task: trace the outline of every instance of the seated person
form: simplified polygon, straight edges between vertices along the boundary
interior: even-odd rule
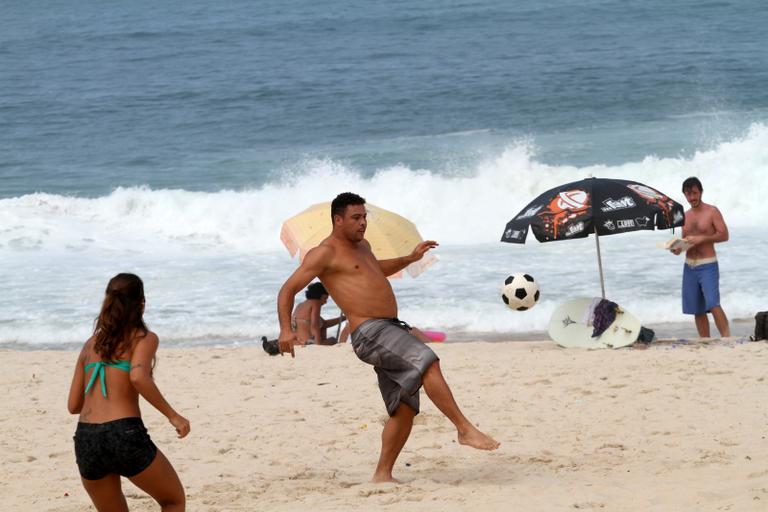
[[[343,314],[337,317],[326,320],[320,315],[322,306],[326,304],[329,295],[322,283],[316,282],[309,285],[305,293],[306,300],[297,305],[293,311],[291,321],[293,331],[297,334],[298,344],[303,345],[309,344],[324,345],[333,345],[337,343],[336,337],[327,337],[327,328],[338,325],[346,319]]]
[[[305,293],[306,300],[295,307],[292,316],[292,327],[297,336],[300,345],[314,344],[321,345],[333,345],[337,343],[346,343],[350,334],[347,325],[342,329],[338,341],[335,336],[327,337],[327,327],[331,327],[347,320],[343,314],[333,319],[325,320],[320,316],[320,310],[330,297],[324,286],[319,281],[309,285]],[[268,340],[265,335],[261,338],[263,350],[272,356],[280,353],[277,344],[277,340]],[[425,344],[433,341],[426,334],[417,328],[409,326],[409,332]]]

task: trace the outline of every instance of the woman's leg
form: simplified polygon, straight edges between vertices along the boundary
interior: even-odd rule
[[[168,460],[159,449],[157,455],[149,467],[137,475],[130,477],[130,481],[154,498],[161,507],[162,512],[183,512],[185,508],[185,496],[184,489],[176,472]]]
[[[116,474],[110,474],[103,478],[98,480],[89,480],[81,478],[84,487],[91,499],[98,512],[128,512],[127,503],[121,489],[121,485],[120,476]]]

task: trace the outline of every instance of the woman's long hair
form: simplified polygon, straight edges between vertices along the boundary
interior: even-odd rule
[[[131,336],[137,329],[147,335],[148,329],[143,320],[143,309],[145,300],[143,283],[138,276],[128,273],[120,273],[109,281],[101,311],[95,322],[94,334],[95,338],[94,351],[107,361],[113,361],[115,357],[123,352],[126,343],[130,342]]]

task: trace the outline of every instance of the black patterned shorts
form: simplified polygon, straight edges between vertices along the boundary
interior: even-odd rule
[[[78,423],[74,437],[75,453],[80,475],[86,480],[98,480],[110,474],[117,474],[127,477],[135,476],[147,468],[153,461],[157,453],[157,448],[150,438],[140,417],[130,417],[99,424],[87,423]]]

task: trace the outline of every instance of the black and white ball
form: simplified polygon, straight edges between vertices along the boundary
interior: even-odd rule
[[[506,278],[502,287],[502,301],[510,308],[517,311],[524,311],[533,307],[538,301],[540,296],[540,292],[538,284],[532,276],[526,273],[518,272]]]

